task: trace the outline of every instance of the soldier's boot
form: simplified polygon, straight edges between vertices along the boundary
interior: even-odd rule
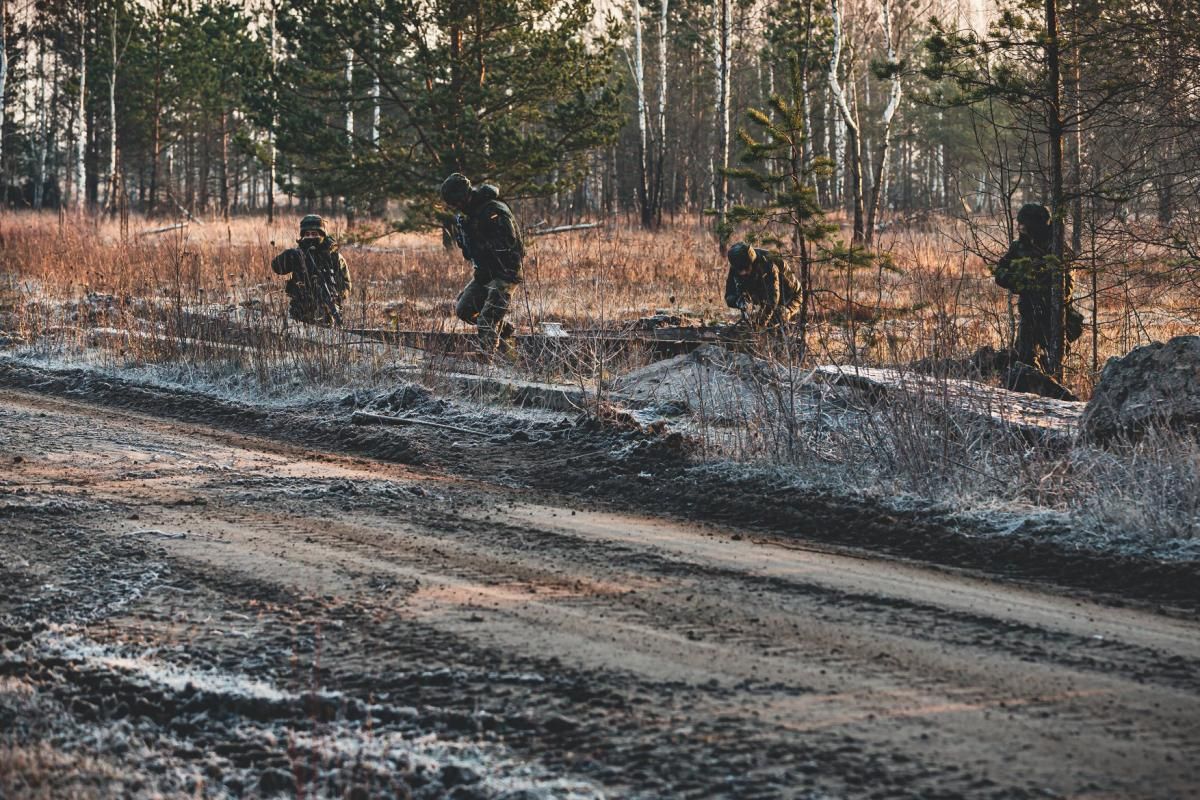
[[[498,355],[511,363],[516,363],[519,357],[519,351],[515,340],[512,335],[501,337],[498,342],[497,351]]]
[[[493,327],[481,325],[479,329],[479,344],[483,353],[490,357],[498,357],[510,362],[515,362],[519,354],[513,334],[515,330],[511,324],[502,322],[499,333]]]

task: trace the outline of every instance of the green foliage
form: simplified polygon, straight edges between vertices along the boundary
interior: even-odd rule
[[[458,0],[303,0],[291,0],[280,17],[280,29],[289,46],[274,83],[280,151],[319,192],[369,199],[372,194],[406,198],[413,221],[428,219],[429,205],[444,175],[458,170],[474,179],[500,182],[506,196],[548,193],[573,184],[584,174],[586,152],[615,138],[623,120],[619,112],[619,87],[610,84],[616,30],[589,37],[593,5],[585,0],[506,0],[468,4]],[[374,140],[368,123],[375,108],[370,90],[377,79],[380,90],[380,125]],[[356,117],[352,136],[344,130],[347,109]],[[348,54],[353,60],[353,82],[344,79]]]
[[[779,237],[780,229],[789,232],[794,244],[822,242],[836,227],[825,221],[812,184],[817,176],[828,173],[830,166],[824,159],[805,163],[803,115],[800,108],[777,95],[770,98],[771,114],[754,108],[747,113],[747,119],[755,128],[754,134],[742,127],[736,133],[743,146],[739,161],[741,165],[726,171],[731,178],[742,181],[759,199],[759,203],[734,205],[726,215],[731,230],[739,226],[749,226],[748,240],[783,245]]]

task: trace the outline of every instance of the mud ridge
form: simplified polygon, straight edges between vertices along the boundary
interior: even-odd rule
[[[895,511],[867,498],[791,486],[765,477],[736,478],[693,460],[679,436],[597,421],[536,423],[497,413],[492,419],[488,437],[464,443],[454,432],[353,426],[348,418],[355,409],[397,406],[396,393],[382,397],[360,397],[357,391],[340,401],[289,410],[265,410],[184,390],[150,386],[80,370],[55,370],[0,359],[0,385],[228,429],[297,444],[414,465],[432,466],[487,481],[554,492],[591,503],[670,514],[699,522],[728,524],[761,531],[768,540],[815,543],[862,550],[949,567],[977,570],[993,576],[1097,593],[1112,602],[1118,598],[1165,605],[1187,612],[1200,611],[1200,562],[1175,562],[1067,548],[1035,529],[1001,537],[970,529],[936,509]],[[438,421],[461,422],[451,404],[407,386],[399,403]]]

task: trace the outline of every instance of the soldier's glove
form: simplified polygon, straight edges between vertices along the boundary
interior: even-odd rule
[[[297,248],[293,248],[284,251],[274,258],[271,263],[272,269],[276,274],[284,275],[293,273],[300,269],[302,264],[302,257],[300,252]]]

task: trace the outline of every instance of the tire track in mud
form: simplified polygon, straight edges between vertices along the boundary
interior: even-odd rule
[[[62,724],[80,738],[97,726],[132,725],[189,776],[216,756],[214,772],[238,781],[279,780],[284,766],[326,758],[342,777],[370,740],[423,738],[502,754],[483,771],[524,770],[625,796],[727,796],[1032,797],[1050,785],[1063,792],[1106,790],[1148,796],[1195,782],[1195,766],[1161,761],[1196,751],[1194,686],[1161,670],[1143,682],[1134,667],[1144,654],[1153,669],[1170,651],[1191,664],[1199,647],[1189,625],[1090,605],[1077,612],[1117,631],[1111,670],[1069,661],[1088,624],[1048,599],[900,567],[764,548],[630,515],[603,523],[587,509],[529,508],[529,494],[198,429],[185,429],[117,413],[99,435],[83,417],[56,427],[55,459],[97,506],[65,506],[61,524],[87,523],[64,561],[78,556],[74,590],[88,588],[87,563],[111,563],[88,549],[125,543],[168,565],[171,589],[148,593],[80,631],[100,650],[69,669],[105,677],[69,679],[57,661],[38,673],[40,698],[56,699]],[[182,689],[162,692],[163,680],[146,682],[146,662],[154,668],[263,683],[284,695],[282,711],[216,695],[216,706],[192,713]],[[11,518],[28,528],[23,573],[47,561],[39,512],[15,510]],[[476,779],[446,786],[441,761],[434,778],[416,789],[483,797],[503,796]],[[55,652],[35,635],[4,651],[32,671]],[[173,751],[165,715],[197,724],[196,743]],[[147,480],[111,457],[121,449],[132,464],[141,450],[163,456]],[[340,691],[337,709],[307,713],[305,697]],[[50,417],[69,419],[86,408],[42,402]],[[130,705],[139,690],[164,694],[147,708]],[[44,478],[48,464],[31,458],[21,473]],[[129,534],[131,529],[187,534],[184,539]],[[335,785],[368,788],[374,779],[365,774]],[[292,781],[334,780],[319,771]],[[399,756],[384,765],[407,775]],[[110,707],[96,698],[128,698]]]
[[[1193,613],[1200,609],[1200,562],[1171,563],[1061,547],[1044,531],[1023,535],[981,536],[934,508],[910,511],[883,510],[870,500],[777,484],[766,478],[737,477],[690,462],[675,439],[644,436],[636,431],[615,431],[600,424],[573,425],[567,422],[535,425],[498,416],[493,423],[494,437],[462,447],[454,436],[443,431],[360,427],[348,424],[349,413],[360,407],[388,410],[420,408],[422,415],[452,423],[459,422],[449,403],[431,398],[426,390],[409,385],[386,397],[362,400],[353,392],[338,403],[315,404],[303,409],[269,411],[184,390],[149,386],[75,369],[44,369],[0,358],[0,385],[187,421],[217,425],[229,430],[415,466],[427,465],[492,483],[526,486],[629,509],[638,509],[758,530],[780,540],[817,542],[982,572],[1003,579],[1037,582],[1070,589],[1176,606]],[[638,478],[652,473],[653,481]]]
[[[1099,673],[1117,673],[1196,691],[1200,689],[1200,659],[1167,654],[1152,648],[1113,641],[1100,635],[1053,631],[988,615],[890,596],[851,591],[795,579],[755,575],[680,558],[678,554],[653,552],[607,541],[603,549],[587,547],[588,540],[570,532],[521,527],[519,515],[498,504],[493,512],[467,508],[452,515],[427,508],[421,511],[421,526],[441,532],[443,547],[459,538],[468,538],[473,553],[484,543],[490,560],[472,568],[468,556],[453,557],[440,549],[437,567],[470,581],[497,582],[500,569],[513,587],[537,585],[541,592],[560,590],[559,602],[583,610],[609,607],[619,600],[619,614],[628,624],[670,626],[676,617],[682,618],[675,632],[693,639],[716,637],[728,644],[766,645],[772,634],[755,632],[755,625],[743,623],[731,637],[729,615],[751,620],[764,611],[722,608],[722,624],[696,625],[694,603],[688,598],[686,615],[672,608],[672,600],[650,592],[622,591],[620,585],[652,585],[648,577],[678,580],[677,594],[746,597],[763,588],[796,604],[788,613],[818,614],[832,625],[868,620],[877,631],[895,630],[947,645],[980,647],[990,651],[1003,651],[1016,658],[1035,659]],[[372,513],[413,510],[412,489],[377,480],[360,489],[346,479],[293,481],[286,495],[307,505],[318,516],[323,500],[357,498],[369,502]],[[377,551],[378,539],[370,516],[356,530],[331,516],[327,523],[337,528],[339,549],[351,542],[369,549],[379,558],[388,559],[388,553]],[[244,493],[238,498],[252,505],[270,506],[277,497],[279,483],[266,480],[258,484],[259,491]],[[603,584],[587,580],[583,565],[601,574],[618,568],[624,571],[619,581]],[[379,507],[379,498],[403,498],[398,504]],[[537,552],[536,562],[521,563],[531,549]]]

